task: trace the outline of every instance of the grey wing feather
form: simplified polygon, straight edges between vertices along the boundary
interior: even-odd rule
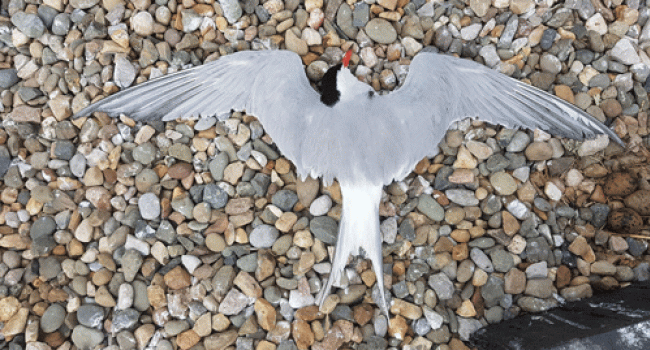
[[[399,90],[384,97],[389,106],[394,106],[394,115],[407,119],[412,128],[411,133],[420,142],[415,142],[411,153],[421,157],[434,153],[438,143],[451,123],[467,117],[475,117],[491,123],[503,125],[510,128],[521,127],[532,129],[538,128],[559,136],[575,139],[592,138],[599,134],[606,134],[619,144],[624,145],[619,137],[601,122],[567,102],[538,89],[504,75],[475,62],[446,55],[424,52],[417,55],[412,62],[405,83]]]
[[[258,118],[283,154],[295,164],[301,174],[307,174],[314,171],[302,160],[301,151],[305,137],[303,131],[308,127],[309,122],[305,116],[322,107],[318,93],[311,86],[304,72],[302,62],[299,56],[289,51],[245,51],[232,54],[201,66],[185,70],[143,83],[110,96],[91,105],[76,114],[75,117],[85,116],[97,111],[105,112],[112,116],[124,114],[138,121],[162,120],[167,121],[195,116],[204,117],[223,114],[232,110],[244,111]]]

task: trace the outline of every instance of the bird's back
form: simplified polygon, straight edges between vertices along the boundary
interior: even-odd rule
[[[407,152],[408,142],[418,135],[412,135],[413,128],[407,128],[402,118],[394,113],[394,109],[384,103],[386,102],[378,97],[370,98],[363,97],[364,100],[343,101],[331,108],[323,108],[318,110],[316,115],[307,115],[307,119],[314,123],[306,132],[303,153],[303,161],[308,162],[341,181],[357,181],[361,178],[371,183],[387,185],[394,179],[406,176],[420,159],[410,159]]]

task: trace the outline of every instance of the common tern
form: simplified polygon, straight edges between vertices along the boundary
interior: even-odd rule
[[[414,57],[403,85],[397,91],[384,95],[378,95],[372,87],[358,80],[349,70],[351,51],[346,52],[341,63],[331,67],[323,76],[320,93],[313,89],[298,55],[288,50],[236,52],[203,65],[148,81],[105,98],[80,111],[75,117],[86,116],[99,110],[111,116],[126,115],[137,121],[172,120],[225,114],[233,110],[242,111],[257,117],[284,156],[293,162],[300,177],[322,178],[325,184],[339,180],[343,203],[339,231],[329,279],[318,300],[321,306],[334,282],[338,283],[350,255],[366,254],[377,277],[382,312],[388,317],[382,270],[382,241],[379,223],[379,208],[383,186],[405,178],[424,157],[434,157],[438,152],[438,145],[452,122],[471,117],[512,128],[540,129],[559,136],[574,139],[590,138],[604,133],[623,146],[618,136],[601,122],[572,105],[541,90],[497,72],[473,61],[430,52],[421,52]]]

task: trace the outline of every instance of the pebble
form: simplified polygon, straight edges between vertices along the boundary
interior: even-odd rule
[[[430,277],[428,281],[428,285],[434,290],[438,298],[442,300],[446,300],[450,299],[453,295],[455,289],[453,284],[449,277],[443,273],[438,273]]]
[[[381,203],[381,233],[391,254],[414,253],[410,265],[394,260],[385,272],[404,273],[388,290],[394,316],[390,323],[362,298],[377,295],[374,273],[366,267],[348,268],[334,304],[326,306],[333,323],[325,330],[319,327],[317,312],[303,322],[301,310],[314,307],[315,297],[330,269],[331,247],[336,241],[341,199],[336,186],[321,189],[320,179],[298,179],[289,161],[281,157],[259,121],[241,112],[167,124],[153,122],[142,126],[123,116],[113,122],[100,114],[79,123],[69,118],[82,107],[115,91],[240,50],[288,48],[301,54],[310,80],[315,84],[349,47],[354,50],[353,73],[376,88],[394,89],[404,82],[411,58],[426,46],[465,57],[480,56],[485,64],[518,77],[524,72],[531,82],[603,120],[608,118],[623,137],[644,142],[648,69],[641,48],[650,36],[646,15],[634,1],[618,7],[613,15],[584,2],[537,11],[533,0],[469,0],[466,8],[417,0],[407,4],[392,0],[344,4],[332,11],[319,0],[295,1],[219,1],[220,13],[209,4],[135,0],[128,9],[118,0],[70,0],[68,10],[60,0],[46,0],[40,5],[11,0],[6,9],[10,28],[1,41],[15,49],[0,54],[0,110],[13,120],[0,131],[0,170],[5,188],[0,195],[5,209],[0,245],[5,248],[0,269],[6,297],[0,299],[4,339],[21,347],[60,346],[54,342],[65,339],[77,348],[96,348],[111,331],[116,339],[109,348],[221,348],[336,348],[340,346],[399,347],[399,341],[413,337],[409,346],[464,348],[460,341],[481,326],[476,314],[493,324],[523,311],[540,311],[555,305],[554,292],[571,301],[593,293],[585,275],[600,279],[600,287],[649,278],[650,270],[644,262],[633,268],[597,259],[595,252],[625,254],[634,261],[647,252],[648,242],[598,231],[638,232],[650,213],[645,186],[635,177],[626,178],[629,158],[617,155],[605,135],[574,145],[542,133],[496,128],[467,120],[448,133],[440,155],[419,163],[417,178],[400,183],[400,194],[389,192]],[[37,274],[45,303],[32,305],[19,292]],[[42,343],[37,342],[27,316],[32,309],[41,317]],[[591,157],[594,164],[574,161],[574,153]],[[55,284],[65,275],[69,290]],[[335,31],[325,18],[334,19],[341,31]],[[67,326],[67,317],[83,318]],[[350,320],[362,326],[353,333]],[[536,197],[534,187],[541,187],[544,193]],[[587,197],[590,208],[580,208]]]
[[[283,211],[287,212],[292,210],[295,205],[298,201],[298,196],[294,191],[288,190],[281,190],[274,194],[271,200],[272,203]]]
[[[421,195],[418,201],[417,209],[428,217],[434,221],[443,221],[445,213],[441,205],[434,199],[428,195]]]
[[[14,69],[0,69],[0,88],[7,89],[16,84],[19,80],[18,76],[17,75],[17,71]]]
[[[483,327],[480,321],[476,319],[459,317],[458,320],[458,332],[461,340],[468,341],[471,334]]]
[[[365,31],[368,36],[374,41],[381,44],[390,44],[394,42],[397,38],[397,33],[394,28],[387,20],[380,18],[374,18],[367,23],[365,27]]]
[[[41,330],[46,333],[51,333],[55,331],[61,327],[64,321],[65,315],[66,315],[65,308],[59,304],[54,303],[50,305],[45,311],[41,317],[41,323],[40,321]]]
[[[279,236],[279,231],[275,227],[267,225],[260,225],[255,228],[250,234],[249,240],[252,246],[258,248],[270,248],[275,242]]]
[[[525,132],[521,131],[516,131],[510,142],[506,148],[508,152],[516,153],[519,152],[524,151],[530,142],[530,137]]]
[[[148,36],[153,34],[154,21],[153,17],[149,12],[143,11],[138,13],[131,18],[131,25],[136,34],[143,36]]]
[[[503,272],[504,273],[509,271],[514,265],[514,260],[513,256],[509,253],[503,250],[494,250],[490,255],[490,259],[493,265],[494,269],[499,272]]]
[[[529,144],[525,150],[525,154],[528,159],[532,161],[540,161],[549,160],[553,157],[554,153],[553,149],[549,143],[545,142],[534,142]]]
[[[621,63],[628,65],[632,65],[636,64],[641,63],[641,59],[637,53],[631,41],[627,38],[623,38],[618,41],[612,49],[610,53],[611,57]]]
[[[326,216],[322,216],[320,217],[316,217],[311,220],[309,226],[310,231],[315,237],[321,241],[326,244],[334,244],[336,241],[338,229],[338,224],[335,220],[330,217]]]
[[[484,160],[489,158],[494,152],[493,149],[486,144],[481,142],[473,141],[468,141],[466,144],[467,149],[471,152],[471,154],[480,160]]]
[[[324,215],[328,213],[332,206],[332,200],[328,195],[324,195],[317,198],[313,201],[309,207],[309,211],[311,215],[316,216],[320,216]]]
[[[157,219],[160,215],[161,210],[159,198],[155,194],[151,193],[144,193],[138,201],[138,205],[142,218],[146,220],[153,220]]]
[[[546,183],[544,188],[544,192],[551,201],[558,201],[561,199],[562,195],[562,191],[554,183],[550,181]]]
[[[552,296],[554,290],[553,283],[550,279],[546,278],[540,279],[529,279],[526,285],[525,294],[530,295],[534,297],[544,299],[548,298]]]
[[[510,195],[514,193],[517,189],[517,185],[513,177],[509,174],[505,172],[501,171],[496,173],[491,174],[490,178],[490,182],[499,195]]]
[[[450,201],[456,204],[463,206],[475,206],[479,204],[479,200],[478,200],[473,192],[469,190],[459,189],[453,189],[445,191],[445,194]]]
[[[550,299],[541,299],[533,297],[523,297],[517,300],[517,304],[522,310],[530,312],[542,312],[548,310],[557,306],[557,301]]]
[[[477,16],[482,17],[486,15],[489,8],[490,8],[491,2],[492,1],[484,0],[471,0],[469,5],[472,10]]]
[[[568,301],[572,301],[580,299],[587,298],[591,297],[593,294],[591,286],[588,284],[581,284],[581,285],[563,288],[560,293],[562,297]]]
[[[116,83],[119,87],[124,88],[131,86],[136,76],[136,71],[134,67],[125,57],[119,56],[115,62],[115,69],[113,75]],[[139,14],[146,14],[150,16],[147,12],[142,12]]]
[[[504,277],[504,289],[505,293],[514,294],[520,294],[524,292],[526,285],[526,275],[520,269],[513,268],[506,273]]]
[[[632,209],[637,213],[644,216],[650,215],[650,204],[647,200],[650,196],[650,190],[646,190],[642,189],[634,192],[625,197],[624,201],[626,206]]]
[[[245,295],[237,290],[233,288],[228,293],[223,300],[219,306],[219,312],[225,315],[235,315],[240,313],[250,302],[250,298]]]
[[[478,248],[473,248],[470,252],[470,256],[471,260],[475,263],[477,267],[487,272],[493,272],[494,268],[493,264],[489,257],[481,250]]]
[[[530,279],[541,278],[546,278],[548,274],[547,262],[546,261],[543,261],[533,264],[526,268],[526,277]]]
[[[76,325],[72,331],[71,337],[72,341],[77,348],[82,349],[90,349],[94,348],[101,343],[104,339],[104,335],[101,331],[83,326],[84,325]]]
[[[370,19],[370,7],[365,2],[361,2],[356,4],[352,15],[352,25],[355,27],[363,27],[367,24]]]
[[[35,14],[27,13],[21,11],[16,13],[11,16],[11,22],[25,35],[30,38],[39,38],[42,36],[46,29],[45,25],[41,19]]]
[[[477,38],[482,28],[482,26],[480,23],[476,23],[462,28],[460,32],[461,33],[461,37],[462,39],[467,41],[471,41]]]
[[[557,74],[561,72],[562,66],[561,62],[556,56],[549,54],[544,54],[540,59],[540,66],[543,71],[553,74]]]
[[[96,328],[100,326],[104,319],[104,309],[98,305],[90,304],[85,304],[80,306],[77,310],[77,319],[80,324],[86,327],[92,328]]]

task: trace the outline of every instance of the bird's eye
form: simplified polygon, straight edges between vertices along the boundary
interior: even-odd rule
[[[375,92],[373,91],[368,91],[368,98],[373,98],[375,94]]]

